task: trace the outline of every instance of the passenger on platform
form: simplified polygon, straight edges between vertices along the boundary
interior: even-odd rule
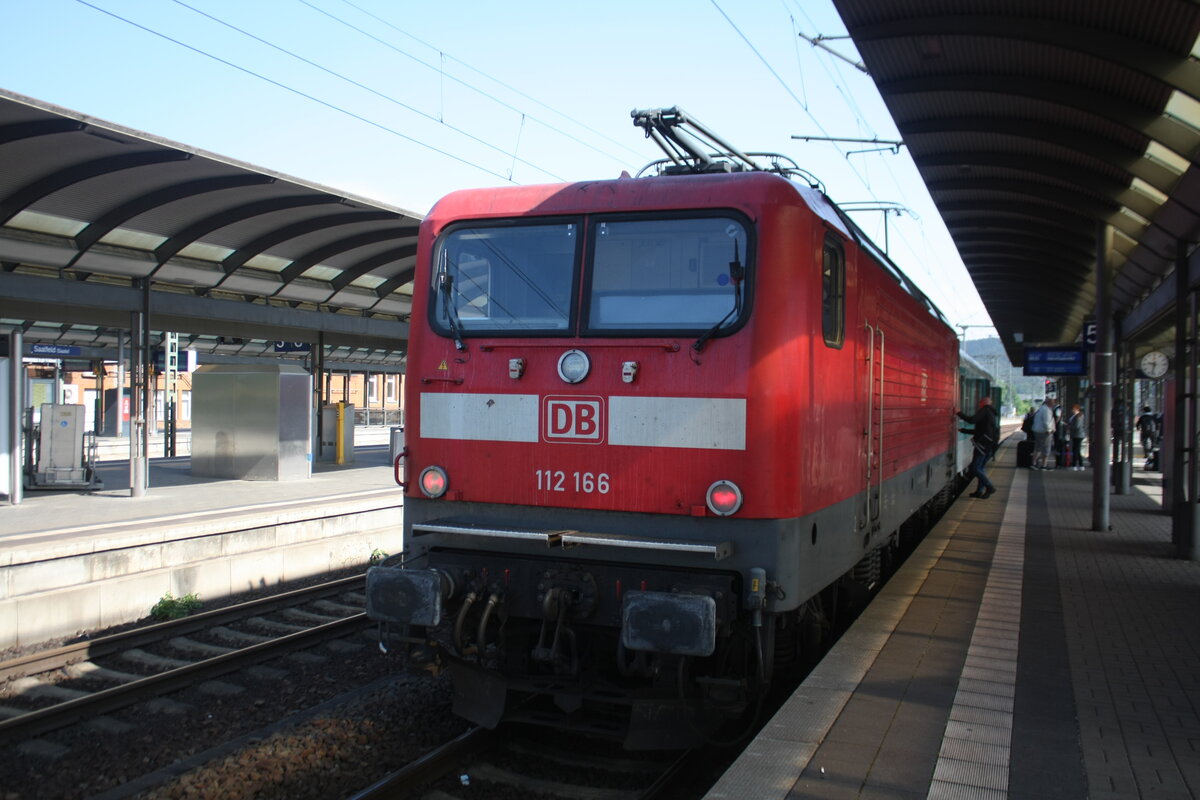
[[[995,493],[995,488],[985,472],[985,465],[997,449],[999,441],[999,424],[998,413],[994,407],[990,396],[985,396],[979,402],[977,412],[973,415],[967,415],[960,410],[956,412],[958,417],[974,426],[973,430],[960,428],[960,432],[972,434],[972,442],[974,450],[973,458],[968,474],[968,479],[975,476],[978,480],[977,489],[968,496],[986,499]]]
[[[1156,418],[1149,406],[1143,406],[1142,411],[1136,422],[1136,427],[1139,432],[1144,455],[1147,459],[1156,446],[1158,435],[1158,426]]]
[[[1025,435],[1027,440],[1032,443],[1034,441],[1034,437],[1032,427],[1032,422],[1037,408],[1030,407],[1024,417],[1022,423],[1021,430]]]
[[[1069,438],[1063,408],[1056,400],[1053,410],[1055,430],[1054,443],[1055,463],[1058,468],[1067,466],[1066,450],[1069,444]]]
[[[1074,471],[1080,471],[1084,470],[1083,447],[1083,442],[1086,435],[1086,420],[1080,404],[1074,404],[1071,409],[1071,413],[1066,420],[1067,433],[1070,440],[1070,450],[1071,456],[1070,469]]]
[[[1054,407],[1056,402],[1054,398],[1047,398],[1037,410],[1034,415],[1032,426],[1035,442],[1034,458],[1030,468],[1040,470],[1049,470],[1054,468],[1049,465],[1055,429]]]

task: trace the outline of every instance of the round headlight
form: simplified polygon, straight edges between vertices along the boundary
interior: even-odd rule
[[[442,468],[435,466],[428,466],[420,474],[418,483],[423,493],[431,499],[435,499],[445,494],[448,484],[448,478],[446,473]]]
[[[574,349],[566,352],[561,356],[558,362],[558,373],[561,379],[570,384],[578,383],[586,377],[590,369],[590,362],[586,354],[579,350]]]
[[[743,501],[741,490],[731,481],[719,480],[712,484],[707,491],[706,498],[708,508],[715,514],[719,516],[730,516],[739,510]]]

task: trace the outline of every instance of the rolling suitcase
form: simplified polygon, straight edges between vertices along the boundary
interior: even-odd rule
[[[1031,467],[1033,462],[1033,453],[1034,443],[1030,440],[1025,440],[1017,443],[1017,467]]]

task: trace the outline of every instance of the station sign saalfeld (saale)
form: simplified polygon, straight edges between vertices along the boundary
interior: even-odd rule
[[[59,345],[51,344],[35,343],[30,345],[29,350],[32,355],[51,356],[79,356],[82,352],[80,347],[76,346]]]
[[[1089,373],[1084,347],[1069,346],[1067,347],[1025,347],[1023,372],[1024,376],[1085,376]]]

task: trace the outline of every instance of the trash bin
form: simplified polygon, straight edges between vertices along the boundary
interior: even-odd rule
[[[337,462],[338,418],[339,404],[324,405],[321,410],[322,416],[320,461]],[[354,463],[355,407],[345,403],[342,410],[341,436],[343,441],[342,464]]]

